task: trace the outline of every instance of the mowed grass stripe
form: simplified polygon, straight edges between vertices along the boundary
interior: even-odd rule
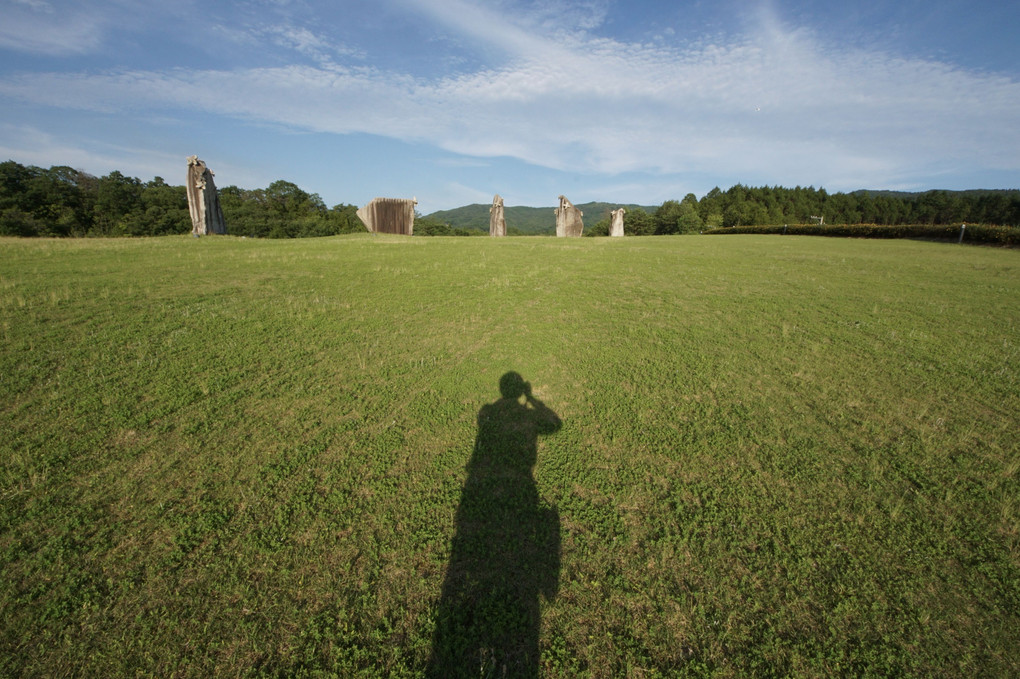
[[[541,604],[540,673],[550,676],[829,674],[1008,675],[1020,664],[1020,552],[1018,542],[1020,254],[1007,250],[904,241],[887,242],[764,236],[568,240],[365,237],[291,241],[178,237],[130,240],[0,240],[0,607],[0,671],[6,675],[420,675],[426,667],[480,407],[497,399],[500,376],[517,370],[564,425],[539,443],[534,478],[543,503],[559,511],[559,591]]]

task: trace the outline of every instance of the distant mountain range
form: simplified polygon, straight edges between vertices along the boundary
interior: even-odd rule
[[[503,208],[508,231],[516,229],[523,234],[555,234],[555,206],[544,207],[510,206]],[[491,204],[472,204],[463,207],[431,213],[427,217],[449,225],[453,228],[475,229],[488,232]],[[652,214],[659,207],[599,202],[590,202],[574,206],[582,211],[585,225],[589,226],[608,216],[610,212],[621,207],[629,211],[640,208]]]

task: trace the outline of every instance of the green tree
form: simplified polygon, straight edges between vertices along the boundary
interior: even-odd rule
[[[704,226],[711,228],[721,227],[723,223],[724,202],[725,196],[719,187],[714,187],[698,202],[698,212]]]
[[[703,221],[698,211],[698,202],[696,196],[692,193],[688,193],[680,203],[680,210],[677,223],[679,233],[698,233],[703,227]]]
[[[949,223],[952,212],[952,207],[950,199],[946,191],[934,190],[922,194],[915,203],[915,217],[918,222],[929,224],[944,224]]]
[[[269,235],[268,212],[263,189],[245,190],[232,185],[220,189],[220,203],[224,216],[224,220],[229,226],[230,231],[233,235],[249,237],[265,237]]]
[[[416,236],[449,236],[453,235],[453,231],[449,225],[436,219],[425,217],[416,217],[414,224],[413,233]]]
[[[184,186],[169,186],[162,178],[157,176],[152,181],[145,184],[141,193],[142,209],[140,231],[146,235],[182,234],[190,232],[191,228],[190,214],[188,208],[186,190]]]
[[[342,203],[336,205],[331,208],[328,214],[328,218],[332,225],[332,233],[337,234],[360,233],[366,232],[367,228],[357,215],[357,206]]]
[[[91,196],[88,189],[95,186],[96,178],[88,174],[67,166],[55,166],[43,172],[39,180],[47,185],[46,189],[48,214],[44,218],[48,225],[49,235],[58,236],[83,235],[88,232],[92,224],[94,204],[94,191]]]
[[[656,226],[654,218],[641,208],[637,208],[625,215],[625,235],[632,235],[636,236],[649,235],[655,233]]]
[[[0,211],[12,209],[26,210],[26,202],[29,181],[35,176],[35,171],[39,168],[28,168],[13,160],[0,163]]]
[[[18,236],[27,237],[39,235],[40,225],[31,214],[23,211],[15,207],[11,207],[0,211],[0,235],[9,236]]]
[[[611,224],[611,218],[603,216],[601,219],[590,226],[585,228],[583,235],[587,237],[597,237],[608,236]]]
[[[117,170],[99,179],[96,196],[94,224],[99,235],[142,235],[140,226],[143,207],[141,196],[143,187],[139,179],[125,176]]]
[[[653,216],[655,227],[653,232],[657,235],[666,235],[680,233],[680,218],[683,213],[680,202],[673,200],[667,200],[657,209]]]

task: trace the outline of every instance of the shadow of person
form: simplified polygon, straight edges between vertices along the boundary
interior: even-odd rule
[[[537,436],[554,433],[562,426],[558,415],[532,395],[530,385],[516,372],[507,372],[500,380],[501,399],[482,407],[478,415],[478,431],[456,518],[456,530],[438,611],[427,675],[433,677],[534,677],[538,675],[540,618],[539,595],[554,598],[558,587],[560,560],[559,516],[555,508],[542,505],[531,470],[537,460]]]

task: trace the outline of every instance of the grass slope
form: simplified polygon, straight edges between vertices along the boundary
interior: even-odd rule
[[[540,208],[521,206],[508,206],[504,210],[508,229],[515,228],[526,234],[536,234],[555,235],[554,207]],[[454,228],[463,228],[480,230],[488,232],[491,205],[472,204],[450,210],[433,212],[429,217],[448,224]],[[623,205],[599,202],[592,202],[575,206],[583,212],[586,225],[590,226],[601,219],[609,216],[609,212],[623,206],[629,211],[637,209],[638,205]],[[653,213],[657,207],[642,207],[647,213]]]
[[[358,236],[288,241],[234,239],[0,240],[0,673],[4,676],[420,676],[483,630],[492,635],[463,675],[540,672],[545,676],[862,675],[1007,676],[1020,664],[1020,427],[1020,252],[927,243],[754,236],[617,239],[475,239]],[[534,476],[484,466],[474,454],[481,408],[498,400],[501,375],[517,370],[562,424],[538,439]],[[475,606],[454,609],[456,585],[471,575],[531,599],[502,606],[463,585]],[[523,430],[511,426],[480,452],[512,450]],[[503,579],[502,562],[528,581]]]

